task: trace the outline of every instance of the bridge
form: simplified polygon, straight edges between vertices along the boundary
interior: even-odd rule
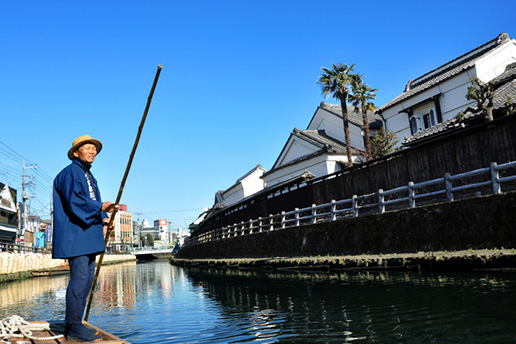
[[[138,260],[150,260],[160,258],[167,258],[172,256],[174,251],[174,247],[144,247],[140,248],[134,248],[133,253]]]

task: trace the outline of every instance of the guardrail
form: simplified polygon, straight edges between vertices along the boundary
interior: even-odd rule
[[[129,251],[134,254],[145,252],[154,252],[167,251],[171,251],[175,248],[173,246],[163,247],[159,247],[148,246],[139,248],[138,247],[130,249]]]
[[[45,248],[41,247],[36,247],[27,245],[23,243],[12,243],[8,242],[0,241],[0,252],[21,253],[46,253],[51,252]]]
[[[501,185],[516,182],[516,161],[498,165],[495,161],[488,167],[475,170],[455,175],[446,172],[444,177],[418,183],[409,182],[407,186],[402,186],[389,190],[379,190],[375,193],[359,196],[353,195],[351,198],[337,201],[333,200],[329,203],[303,208],[259,218],[217,229],[207,232],[195,237],[191,237],[186,244],[203,243],[216,240],[221,240],[238,236],[276,230],[327,221],[333,221],[347,217],[357,217],[364,214],[383,213],[390,207],[394,209],[413,208],[419,203],[431,204],[443,201],[452,201],[457,197],[463,198],[493,193],[502,193]]]

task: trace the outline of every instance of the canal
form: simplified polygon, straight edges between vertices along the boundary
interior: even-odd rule
[[[94,324],[134,344],[167,343],[277,343],[516,343],[516,273],[512,272],[371,272],[351,271],[330,273],[318,272],[264,271],[185,268],[173,267],[165,260],[143,263],[127,263],[102,267],[89,321]],[[64,316],[65,293],[68,276],[57,276],[30,279],[0,284],[0,318],[17,314],[28,320],[62,320]]]

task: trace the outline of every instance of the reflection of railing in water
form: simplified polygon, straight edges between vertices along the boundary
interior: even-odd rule
[[[409,182],[408,185],[385,191],[381,189],[374,193],[337,201],[333,200],[329,203],[308,207],[278,214],[270,215],[268,217],[255,219],[212,230],[189,239],[187,244],[202,243],[245,235],[328,221],[333,221],[348,217],[357,217],[364,214],[379,213],[385,212],[389,206],[395,209],[412,208],[416,206],[416,202],[427,204],[453,200],[460,197],[465,198],[485,194],[502,192],[501,185],[505,183],[510,183],[516,181],[516,161],[498,165],[494,162],[488,167],[454,175],[446,173],[444,177],[418,183]],[[513,173],[507,176],[500,176],[501,173]]]
[[[441,342],[446,338],[458,338],[455,342],[460,342],[460,334],[470,327],[470,322],[461,319],[480,307],[476,303],[494,292],[509,291],[513,279],[494,274],[464,274],[418,273],[379,271],[352,271],[331,273],[274,271],[270,272],[229,269],[197,268],[185,268],[186,273],[195,285],[202,288],[202,294],[220,304],[221,313],[228,319],[236,319],[250,323],[250,333],[260,340],[269,335],[275,337],[267,342],[275,342],[289,334],[294,335],[294,342],[369,342],[398,343],[407,338],[414,338],[414,342],[422,342],[421,338],[437,338],[429,341]],[[502,324],[500,329],[511,325],[501,317],[495,320]],[[449,328],[453,328],[456,333],[450,337]],[[469,302],[462,302],[466,297]]]

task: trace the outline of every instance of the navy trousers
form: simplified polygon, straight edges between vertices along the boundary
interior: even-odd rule
[[[82,324],[82,319],[88,295],[94,279],[95,273],[95,255],[88,255],[69,258],[70,272],[70,281],[69,281],[66,293],[66,311],[65,322],[68,324]]]

